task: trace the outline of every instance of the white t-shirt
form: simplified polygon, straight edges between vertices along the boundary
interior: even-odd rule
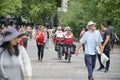
[[[65,39],[69,39],[73,37],[73,34],[64,33],[64,35]]]
[[[56,31],[55,35],[57,36],[55,37],[63,38],[63,31]]]

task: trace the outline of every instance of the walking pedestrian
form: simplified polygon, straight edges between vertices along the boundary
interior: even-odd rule
[[[96,60],[96,56],[95,49],[98,45],[100,48],[102,52],[102,47],[101,42],[103,41],[99,31],[95,30],[95,23],[93,21],[89,21],[87,27],[88,31],[85,32],[83,36],[80,40],[79,44],[76,50],[76,55],[77,55],[79,50],[82,46],[83,43],[85,47],[85,57],[87,65],[88,73],[88,80],[94,80],[93,73],[95,66]]]
[[[49,47],[49,35],[50,37],[49,30],[48,31],[47,26],[44,30],[47,34],[47,38],[45,46],[47,50]]]
[[[4,36],[4,32],[6,28],[5,24],[2,24],[2,28],[0,29],[0,33],[2,36],[3,38]]]
[[[56,27],[53,26],[51,30],[51,35],[50,33],[51,39],[51,41],[54,45],[55,43],[55,34],[57,30]]]
[[[37,45],[38,51],[38,61],[39,59],[42,63],[43,61],[44,52],[44,48],[47,38],[47,34],[44,30],[44,26],[41,25],[40,27],[40,31],[38,33],[37,31],[36,38]]]
[[[20,31],[20,32],[25,34],[22,38],[23,44],[24,42],[23,46],[27,49],[28,39],[29,41],[29,36],[27,31],[25,27],[23,27]]]
[[[102,45],[104,49],[103,48],[103,52],[109,59],[106,63],[106,66],[104,66],[101,62],[101,57],[102,56],[98,55],[98,59],[100,64],[100,66],[98,70],[99,71],[103,69],[105,69],[104,73],[105,71],[105,73],[109,71],[110,60],[110,49],[111,51],[110,44],[110,31],[108,27],[107,23],[103,22],[101,25],[102,32],[102,36],[103,40]]]
[[[18,40],[19,41],[21,36],[22,36],[24,35],[20,33],[13,27],[9,27],[5,30],[4,35],[5,35],[3,39],[0,42],[0,80],[25,80],[24,77],[24,71],[26,71],[28,78],[27,76],[27,80],[32,80],[32,72],[31,63],[28,55],[24,47],[18,44]]]
[[[83,24],[82,29],[80,33],[79,39],[81,39],[85,32],[87,31],[86,26],[84,26]]]
[[[86,26],[83,25],[82,29],[80,33],[79,39],[81,39],[85,32],[87,31]],[[84,53],[85,52],[85,48],[83,43],[82,48]],[[85,64],[87,67],[86,59],[84,57]]]

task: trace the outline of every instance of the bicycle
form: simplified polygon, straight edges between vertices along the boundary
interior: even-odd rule
[[[56,48],[58,59],[61,60],[62,60],[63,52],[63,44],[64,46],[63,42],[58,42],[56,45],[57,50]]]
[[[66,43],[64,48],[64,52],[67,53],[67,58],[69,64],[71,61],[72,54],[74,54],[76,46],[75,45],[70,43]]]

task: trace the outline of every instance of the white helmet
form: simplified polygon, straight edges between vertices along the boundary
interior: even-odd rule
[[[66,32],[67,31],[71,31],[71,29],[68,25],[67,27],[65,27]]]
[[[59,27],[58,25],[57,30],[61,30],[62,29],[60,25]]]

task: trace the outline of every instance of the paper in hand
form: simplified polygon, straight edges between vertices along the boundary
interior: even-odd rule
[[[98,54],[102,54],[101,53],[99,46],[96,47],[96,51]]]

